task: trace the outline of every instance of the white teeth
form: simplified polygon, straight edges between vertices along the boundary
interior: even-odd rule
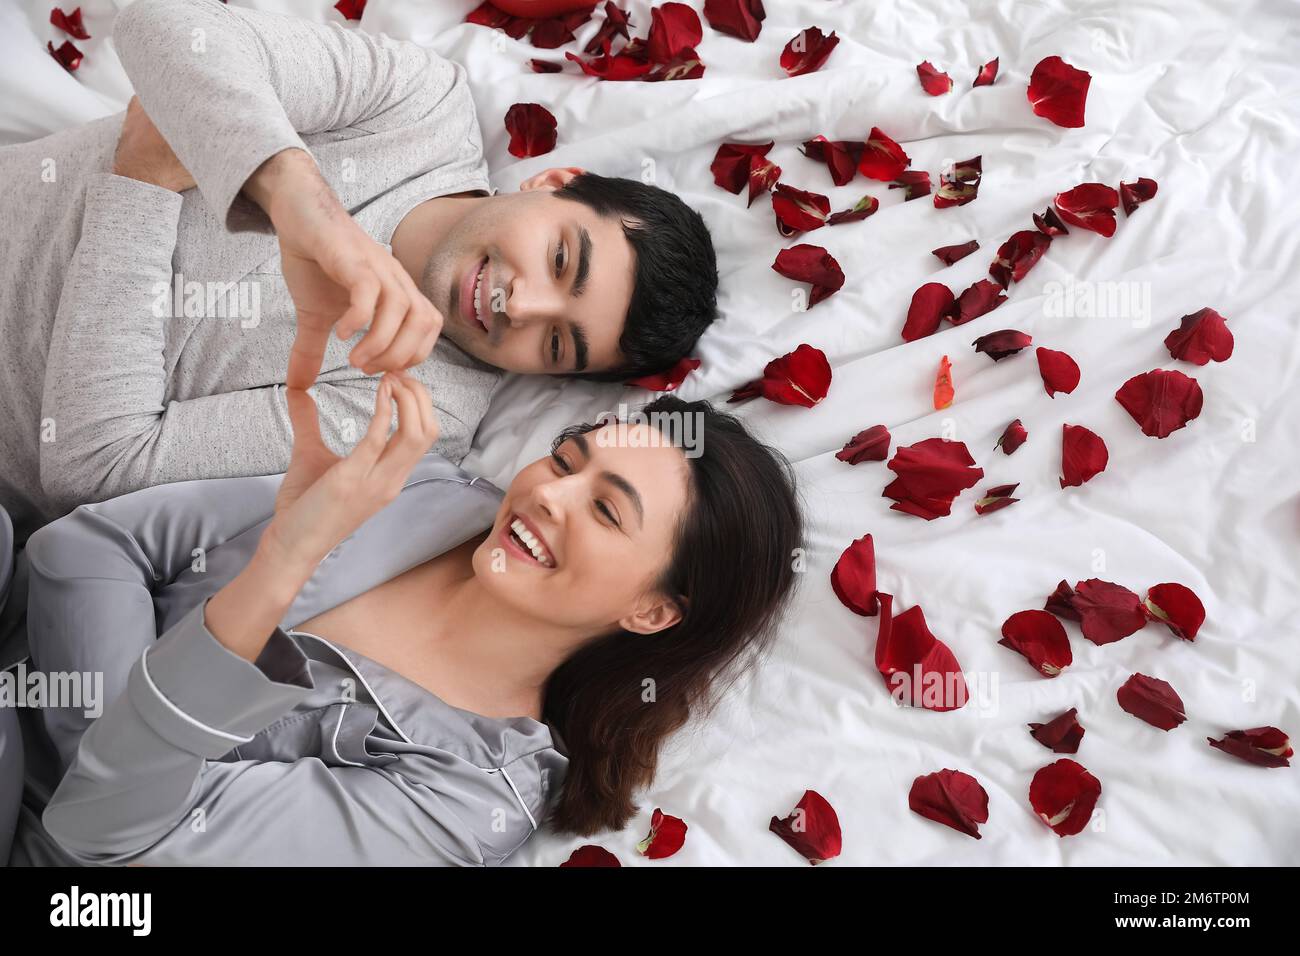
[[[483,320],[483,315],[481,297],[482,280],[486,266],[485,262],[476,277],[473,295],[474,312],[481,324]]]
[[[538,540],[518,518],[511,522],[510,528],[529,550],[538,562],[549,567],[552,562],[546,550]]]

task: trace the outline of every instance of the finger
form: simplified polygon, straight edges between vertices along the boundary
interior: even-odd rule
[[[390,376],[383,376],[376,391],[375,410],[366,432],[348,457],[360,465],[366,472],[370,471],[384,450],[392,419],[392,381]]]
[[[401,483],[419,458],[428,450],[429,445],[423,432],[417,398],[407,382],[394,377],[393,386],[393,396],[398,408],[398,429],[390,439],[374,468],[372,475],[382,483]]]
[[[307,325],[299,324],[291,350],[286,378],[286,383],[289,387],[304,390],[310,387],[319,375],[323,362],[329,336],[329,330]]]
[[[404,371],[401,376],[415,394],[420,415],[422,432],[429,437],[430,444],[437,439],[438,423],[433,409],[431,394],[423,383]]]
[[[391,278],[383,279],[379,303],[369,330],[358,345],[353,348],[349,360],[352,365],[371,374],[374,370],[373,358],[388,348],[399,331],[410,303],[399,284]]]
[[[368,375],[380,370],[396,371],[405,369],[424,360],[428,355],[427,351],[421,356],[420,351],[428,335],[429,320],[411,308],[403,318],[399,329],[388,347],[368,361],[365,368]]]
[[[335,325],[336,333],[341,340],[349,339],[358,331],[371,323],[382,289],[378,279],[367,269],[349,267],[342,268],[336,276],[326,269],[328,275],[349,290],[349,307]]]

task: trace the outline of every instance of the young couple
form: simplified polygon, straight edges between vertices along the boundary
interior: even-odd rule
[[[552,168],[509,195],[491,195],[464,69],[410,43],[192,0],[140,0],[120,15],[113,37],[140,99],[126,114],[0,152],[12,193],[0,207],[6,361],[0,363],[0,499],[24,548],[0,552],[1,623],[11,678],[62,674],[61,691],[38,707],[0,706],[0,859],[21,864],[499,864],[541,825],[583,835],[628,824],[666,737],[715,700],[720,682],[756,659],[792,589],[801,523],[788,463],[707,403],[660,398],[647,421],[573,426],[503,491],[458,468],[500,370],[619,378],[664,369],[690,350],[715,313],[716,265],[703,221],[672,194],[635,182]],[[259,317],[158,314],[156,285],[256,282]],[[72,691],[101,679],[102,713]]]

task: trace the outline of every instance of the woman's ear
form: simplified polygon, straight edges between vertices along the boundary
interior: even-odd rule
[[[681,621],[684,599],[675,600],[662,595],[647,596],[637,610],[621,619],[618,623],[621,628],[627,631],[640,634],[653,634],[675,625]]]
[[[554,167],[537,174],[522,182],[519,187],[520,192],[537,189],[558,189],[577,176],[581,175],[587,171],[578,167]]]

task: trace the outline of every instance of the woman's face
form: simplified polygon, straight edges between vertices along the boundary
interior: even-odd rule
[[[665,444],[661,431],[652,425],[612,423],[565,441],[554,453],[525,467],[509,487],[490,533],[473,555],[474,574],[504,603],[543,622],[593,634],[608,633],[620,628],[649,634],[672,625],[681,617],[676,607],[655,587],[670,559],[675,535],[688,498],[689,466],[681,449]]]

